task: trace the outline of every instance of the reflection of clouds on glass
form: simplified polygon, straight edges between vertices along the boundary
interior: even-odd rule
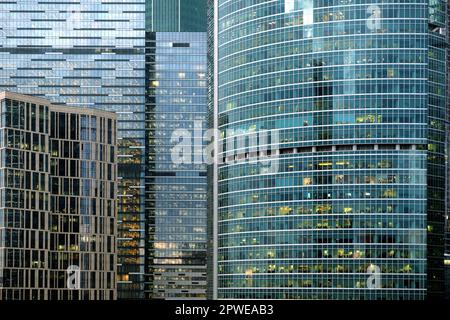
[[[296,0],[285,0],[285,13],[289,13],[295,10],[295,4]]]
[[[378,31],[381,27],[381,10],[379,6],[375,5],[372,5],[367,8],[367,13],[370,14],[370,15],[367,20],[366,24],[368,29],[374,32]]]
[[[285,0],[284,4],[285,8],[285,13],[287,14],[296,11],[302,11],[303,21],[303,25],[312,25],[314,22],[314,5],[313,0]],[[304,36],[307,38],[312,37],[312,32],[309,28],[305,28]]]
[[[303,10],[303,24],[306,25],[313,24],[314,21],[313,17],[314,7],[313,0],[286,0],[284,1],[285,13],[290,13],[296,11]]]
[[[82,20],[81,14],[81,10],[80,5],[74,5],[68,7],[67,11],[69,14],[66,21],[69,28],[75,29],[76,28],[80,28],[81,26],[81,18]]]

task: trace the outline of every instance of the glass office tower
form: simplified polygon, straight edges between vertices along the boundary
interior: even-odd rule
[[[448,187],[450,182],[450,175],[448,174],[450,170],[448,156],[447,158],[447,180],[446,209],[447,207],[446,216],[446,232],[445,255],[444,259],[445,277],[445,291],[446,299],[450,299],[450,205],[449,201],[450,197],[450,188]],[[446,68],[447,80],[447,120],[450,120],[450,81],[448,77],[450,73],[450,11],[450,0],[448,0],[447,5],[447,64]],[[447,132],[446,136],[447,140],[447,155],[449,155],[450,150],[449,146],[450,146],[449,142],[450,135],[449,137],[450,128],[448,127],[449,123],[447,123]]]
[[[216,168],[213,172],[212,198],[219,199],[211,205],[211,236],[216,238],[217,249],[211,251],[214,274],[210,279],[211,297],[223,298],[326,299],[422,299],[428,294],[441,295],[443,279],[443,233],[445,206],[445,72],[445,1],[318,0],[238,1],[210,1],[210,16],[214,16],[212,53],[209,57],[214,88],[209,107],[214,116],[212,126],[219,128],[223,149],[218,152]],[[270,136],[254,148],[252,136]]]
[[[174,0],[147,1],[146,54],[146,128],[147,132],[146,149],[147,168],[146,175],[146,268],[145,297],[157,299],[204,299],[206,293],[206,166],[202,161],[203,135],[206,129],[206,91],[206,1]],[[185,161],[178,162],[172,155],[175,146],[185,137],[191,142],[190,155],[186,155]]]
[[[144,199],[145,115],[145,0],[121,1],[83,0],[77,1],[48,0],[44,1],[33,0],[27,1],[1,2],[0,23],[0,88],[12,91],[44,97],[55,103],[82,107],[95,108],[117,112],[119,122],[118,127],[118,146],[119,177],[118,206],[119,210],[118,243],[118,282],[119,297],[128,298],[143,298],[145,230]]]
[[[446,1],[430,0],[428,8],[428,71],[427,77],[428,95],[428,117],[427,136],[428,140],[427,167],[427,287],[428,298],[440,298],[444,296],[445,290],[445,268],[444,263],[445,241],[446,189],[448,189],[446,175],[446,141],[447,107],[446,100],[447,96],[446,85],[448,74],[442,71],[447,69],[446,57],[447,39],[447,10]]]

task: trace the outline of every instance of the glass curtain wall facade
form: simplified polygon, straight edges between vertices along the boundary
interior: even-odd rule
[[[117,299],[116,273],[117,269],[117,144],[116,136],[117,126],[115,114],[89,109],[60,107],[52,106],[50,110],[50,207],[49,227],[50,231],[49,245],[50,291],[50,299],[59,300],[110,300]],[[68,271],[71,265],[79,268],[79,290],[74,290],[67,285]]]
[[[149,70],[150,90],[147,118],[149,122],[148,171],[148,236],[148,295],[152,298],[205,298],[206,278],[206,165],[202,163],[203,135],[206,129],[206,33],[184,33],[156,32],[154,42],[147,42],[148,56],[153,45],[152,63]],[[195,143],[184,161],[176,161],[173,157],[174,147],[183,139],[177,134],[186,134],[186,139]]]
[[[447,77],[447,133],[446,137],[447,139],[447,180],[446,187],[447,185],[446,202],[446,233],[445,254],[444,258],[445,278],[445,291],[446,299],[450,299],[450,200],[450,190],[449,186],[450,182],[450,168],[449,164],[450,148],[450,122],[450,82],[448,75]],[[449,76],[450,72],[450,9],[450,0],[448,0],[447,5],[447,61],[446,72]]]
[[[0,22],[0,89],[44,97],[58,104],[100,109],[117,112],[118,118],[119,203],[118,234],[118,282],[119,298],[142,298],[144,289],[145,219],[144,209],[145,147],[145,0],[138,0],[117,2],[96,0],[62,1],[54,0],[43,1],[33,0],[29,1],[20,0],[1,3]]]
[[[33,300],[38,299],[112,300],[116,298],[116,265],[117,203],[116,118],[114,114],[97,110],[54,106],[46,100],[18,94],[4,93],[0,95],[1,104],[0,161],[0,274],[0,300],[7,299]]]
[[[445,174],[444,160],[445,78],[437,70],[445,70],[441,13],[445,8],[444,1],[408,1],[280,0],[276,1],[220,0],[215,3],[215,32],[214,55],[218,62],[214,69],[214,95],[211,105],[224,148],[217,158],[222,159],[215,174],[218,202],[210,212],[218,240],[212,289],[217,298],[332,299],[423,299],[428,292],[440,292],[442,263]],[[272,141],[278,141],[264,161],[246,144],[244,148],[237,148],[234,142],[268,130]],[[267,171],[267,161],[277,164],[277,171]]]
[[[429,16],[428,27],[428,127],[427,182],[428,187],[427,194],[427,219],[427,286],[429,298],[442,298],[445,293],[445,269],[444,264],[445,242],[446,190],[447,186],[446,173],[446,128],[447,122],[446,83],[448,76],[446,72],[446,56],[447,40],[446,29],[447,9],[445,0],[429,0],[428,12]]]
[[[147,3],[146,8],[147,30],[152,30],[158,32],[204,32],[206,28],[206,12],[205,10],[206,0],[148,0]]]
[[[0,300],[21,299],[25,300],[38,299],[49,299],[49,288],[50,270],[48,269],[50,204],[49,163],[49,109],[47,105],[35,103],[31,105],[0,93],[1,118],[0,143],[0,161],[1,165],[0,174],[0,268]],[[45,121],[36,122],[42,117]]]
[[[217,161],[215,161],[207,166],[207,179],[208,183],[207,190],[207,289],[207,299],[212,300],[217,298],[217,293],[215,289],[217,286],[217,270],[216,266],[217,256],[217,243],[216,216],[217,210],[215,209],[217,205]],[[216,98],[217,93],[215,89],[217,80],[215,73],[217,61],[216,56],[218,51],[214,49],[217,23],[214,24],[216,13],[214,0],[208,0],[207,3],[207,80],[208,87],[207,94],[207,123],[209,129],[217,128],[216,107]]]
[[[206,5],[205,1],[190,0],[174,1],[147,1],[146,54],[146,128],[147,132],[146,211],[147,218],[146,259],[146,276],[145,297],[157,299],[204,299],[206,294],[206,165],[202,162],[203,136],[206,129]],[[172,155],[172,151],[185,137],[191,145],[191,154],[186,156],[185,161],[177,162]]]

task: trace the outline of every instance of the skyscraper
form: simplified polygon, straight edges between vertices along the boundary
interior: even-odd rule
[[[206,96],[206,0],[189,0],[175,1],[160,0],[147,2],[146,49],[146,140],[146,159],[147,163],[146,180],[146,268],[145,297],[157,299],[204,299],[206,295],[206,167],[202,160],[203,144],[203,134],[207,127],[206,122],[207,101]],[[186,134],[192,145],[191,155],[186,155],[186,159],[180,162],[173,158],[173,149]]]
[[[116,298],[116,236],[117,210],[116,197],[117,181],[116,140],[116,119],[115,114],[98,110],[56,106],[43,99],[3,91],[0,95],[1,120],[0,144],[0,300],[7,299],[74,299],[87,300]]]
[[[446,177],[447,173],[446,166],[446,124],[448,123],[446,97],[447,99],[447,90],[446,83],[448,76],[443,70],[447,70],[446,49],[448,44],[447,39],[447,1],[428,1],[428,33],[427,42],[428,48],[427,71],[427,104],[428,110],[427,137],[428,141],[427,152],[427,268],[427,298],[442,298],[445,293],[445,269],[443,256],[445,252],[446,194],[448,187]]]
[[[447,122],[446,140],[447,138],[447,177],[446,210],[446,234],[445,255],[444,259],[445,273],[445,287],[446,299],[450,299],[450,201],[449,203],[450,195],[450,188],[448,187],[450,182],[450,177],[449,173],[450,169],[449,163],[450,139],[449,135],[450,129]],[[447,3],[447,53],[446,51],[447,67],[446,71],[447,77],[447,120],[450,121],[450,81],[448,77],[450,73],[450,10],[450,0]]]
[[[446,123],[445,26],[446,2],[442,0],[389,3],[379,1],[321,0],[235,1],[209,1],[213,24],[209,27],[211,76],[213,88],[210,99],[211,126],[218,128],[222,148],[218,150],[216,165],[212,166],[211,197],[210,218],[210,237],[217,246],[211,253],[210,297],[226,298],[323,299],[419,299],[442,296],[444,276],[443,272],[445,196],[445,129]]]
[[[119,297],[132,298],[143,297],[144,282],[145,226],[144,204],[145,200],[145,51],[145,0],[119,1],[85,0],[73,1],[51,0],[1,2],[0,23],[0,89],[43,97],[61,105],[101,109],[116,112],[118,117],[118,160],[119,164],[118,211],[118,283]]]
[[[169,146],[156,144],[169,142],[175,124],[188,127],[202,123],[205,103],[205,49],[206,14],[204,1],[143,0],[114,2],[97,0],[63,1],[19,1],[2,3],[0,27],[0,88],[47,98],[56,104],[107,110],[116,112],[118,117],[118,253],[117,267],[118,297],[128,299],[151,297],[204,297],[205,222],[205,166],[197,163],[176,168],[169,165]],[[166,266],[155,276],[163,282],[154,285],[153,264]],[[168,294],[172,279],[181,284]],[[177,265],[169,272],[164,271],[168,264]],[[190,265],[184,270],[180,265]],[[172,49],[167,48],[173,42]]]

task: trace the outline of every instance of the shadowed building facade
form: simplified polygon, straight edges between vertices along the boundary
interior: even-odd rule
[[[54,106],[48,100],[7,92],[0,94],[1,117],[0,146],[0,278],[1,282],[0,299],[14,299],[18,300],[39,299],[111,300],[117,298],[116,283],[116,263],[117,206],[116,201],[117,177],[116,116],[112,113],[89,109]]]
[[[144,203],[145,199],[145,165],[145,0],[110,1],[94,0],[64,1],[17,0],[1,3],[0,22],[0,90],[7,90],[42,97],[60,105],[100,109],[117,113],[118,123],[117,137],[118,141],[119,184],[118,189],[118,282],[119,297],[130,298],[142,298],[144,287],[145,221]]]

